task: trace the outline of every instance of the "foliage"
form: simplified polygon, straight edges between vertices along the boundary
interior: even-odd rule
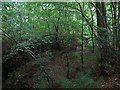
[[[34,64],[39,65],[37,66],[42,67],[45,66],[49,61],[50,63],[50,61],[52,58],[52,52],[48,51],[44,52],[42,55],[38,55],[35,61],[34,60]]]
[[[119,52],[120,48],[119,43],[120,38],[119,35],[120,34],[119,29],[120,24],[119,19],[120,18],[119,7],[120,3],[110,2],[103,3],[89,2],[91,3],[85,2],[67,2],[65,3],[61,2],[55,3],[57,2],[2,2],[2,9],[0,6],[0,11],[2,11],[2,25],[1,32],[3,40],[7,40],[13,43],[9,50],[5,51],[6,53],[3,54],[3,62],[5,62],[9,61],[7,65],[6,63],[6,68],[7,66],[12,59],[15,63],[17,60],[13,58],[16,56],[22,56],[29,58],[29,56],[24,56],[23,54],[29,53],[33,55],[34,61],[34,65],[38,66],[40,70],[46,66],[51,61],[53,57],[53,53],[54,49],[60,50],[65,48],[65,52],[69,54],[68,56],[72,57],[73,60],[79,60],[83,64],[86,64],[85,60],[89,59],[90,60],[94,60],[91,53],[89,54],[87,51],[89,50],[93,51],[99,47],[99,51],[96,53],[100,53],[101,57],[100,62],[98,61],[99,65],[101,63],[104,65],[100,65],[106,70],[109,69],[109,63],[113,61],[117,63],[119,63]],[[92,88],[96,86],[97,86],[96,82],[91,75],[87,74],[82,74],[75,79],[78,83],[78,87],[83,88]],[[39,72],[35,77],[35,81],[36,81],[33,87],[36,88],[42,87],[44,88],[49,86],[49,85],[46,81],[46,75]],[[61,77],[58,81],[59,85],[63,88],[68,88],[73,87],[73,83],[72,80],[69,80],[65,77]],[[72,60],[71,59],[70,66],[71,64],[70,69],[71,71],[71,66],[74,65]],[[59,69],[55,65],[54,67],[54,71]],[[50,74],[52,73],[49,69],[46,73]],[[101,8],[97,7],[97,4],[101,4],[100,6]],[[81,65],[80,70],[78,71],[81,71],[83,65]],[[97,58],[98,54],[96,54],[95,58]],[[101,7],[105,5],[105,8]],[[113,57],[111,56],[109,55],[113,55]],[[27,59],[23,60],[24,61]],[[83,59],[83,63],[82,62]]]
[[[67,77],[61,76],[60,77],[58,81],[57,79],[57,82],[60,86],[60,88],[97,88],[101,83],[103,79],[103,77],[98,78],[100,79],[94,80],[92,76],[88,73],[84,74],[86,73],[80,73],[82,74],[78,75],[74,81],[75,82],[77,83],[72,83],[74,82],[70,79],[65,78]]]
[[[81,57],[80,56],[80,52],[72,52],[71,55],[72,58],[75,59],[80,59]]]
[[[38,71],[40,72],[38,72],[35,74],[34,75],[33,79],[34,85],[33,83],[33,88],[48,88],[48,84],[46,79],[46,75],[42,72]]]
[[[76,79],[78,83],[78,87],[81,88],[95,88],[100,84],[103,79],[101,76],[98,80],[95,81],[92,76],[88,73],[84,74],[84,73],[80,75],[76,78]]]
[[[58,81],[57,81],[60,86],[60,88],[73,88],[73,84],[72,81],[63,76],[61,76]]]
[[[48,75],[51,75],[49,74],[50,71],[48,69],[46,73],[43,71],[43,69],[46,70],[45,67],[50,61],[52,57],[52,53],[49,51],[44,52],[42,55],[39,55],[36,57],[36,60],[33,62],[35,65],[39,66],[39,69],[41,71],[37,72],[34,76],[33,78],[34,78],[34,85],[33,85],[33,88],[48,88],[50,83],[48,83]],[[47,73],[47,74],[46,74]]]

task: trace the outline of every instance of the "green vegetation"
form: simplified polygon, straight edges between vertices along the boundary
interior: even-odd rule
[[[114,85],[113,87],[120,87],[120,84],[106,84],[107,79],[109,83],[109,78],[115,75],[114,80],[118,83],[120,79],[119,74],[120,76],[120,14],[120,2],[80,2],[74,1],[76,2],[2,2],[2,7],[0,7],[0,11],[2,12],[2,25],[1,29],[2,45],[2,58],[3,88],[45,88],[101,88],[108,87]]]

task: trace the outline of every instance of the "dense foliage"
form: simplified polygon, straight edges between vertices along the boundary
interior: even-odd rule
[[[31,62],[36,71],[31,72],[33,76],[32,79],[32,84],[27,84],[23,78],[24,83],[20,81],[20,88],[24,84],[29,86],[24,86],[22,87],[43,88],[52,88],[56,87],[65,88],[72,88],[76,87],[81,88],[90,88],[99,87],[100,82],[102,81],[101,76],[106,76],[112,74],[116,74],[120,73],[119,71],[120,67],[119,68],[120,62],[119,60],[120,56],[120,2],[3,2],[2,5],[2,17],[2,26],[1,31],[2,29],[3,59],[3,83],[5,83],[2,87],[12,87],[11,83],[6,83],[8,79],[12,77],[12,72],[14,72],[18,69],[23,66],[25,68],[29,62]],[[59,65],[63,65],[61,71]],[[12,86],[15,87],[18,85],[16,84]]]

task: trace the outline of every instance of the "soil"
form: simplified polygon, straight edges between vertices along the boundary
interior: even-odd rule
[[[65,49],[63,50],[54,50],[52,51],[53,53],[54,58],[53,56],[53,58],[48,64],[45,68],[47,68],[45,69],[51,71],[51,76],[53,81],[57,81],[58,80],[60,76],[66,76],[67,69],[66,66],[66,59],[69,58],[68,59],[70,63],[70,78],[73,79],[83,70],[79,67],[81,67],[81,62],[80,58],[76,57],[78,56],[72,57],[72,52],[78,54],[79,57],[80,55],[80,51],[78,50],[71,50]],[[9,74],[9,78],[7,79],[3,85],[3,88],[29,88],[33,87],[34,83],[35,83],[33,79],[34,79],[34,75],[39,71],[39,69],[34,63],[33,65],[33,60],[30,61],[24,65],[18,68],[14,71]],[[89,72],[91,71],[93,67],[95,67],[97,60],[96,56],[97,57],[99,57],[99,53],[96,54],[91,52],[90,50],[85,50],[84,53],[84,64],[85,68],[83,69],[87,72]],[[113,76],[105,77],[105,78],[101,85],[100,84],[99,88],[120,88],[120,75],[111,75]],[[59,87],[56,82],[54,82],[54,86],[57,87]],[[67,57],[66,58],[66,54],[69,56]]]
[[[120,74],[115,74],[108,77],[105,77],[104,82],[103,80],[102,84],[100,88],[120,88]]]

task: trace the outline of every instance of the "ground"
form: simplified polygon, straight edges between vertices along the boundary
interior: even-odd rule
[[[47,68],[45,69],[51,72],[51,76],[54,81],[57,81],[57,78],[58,80],[60,76],[66,76],[67,69],[66,66],[66,59],[68,58],[68,59],[70,63],[70,78],[73,79],[83,70],[80,68],[81,64],[80,58],[78,57],[80,53],[80,51],[79,50],[75,50],[69,51],[71,50],[67,50],[63,49],[65,50],[53,50],[52,53],[53,51],[53,55],[54,57],[52,59],[45,68]],[[33,87],[34,83],[35,83],[34,79],[34,75],[38,72],[40,71],[38,67],[34,64],[33,65],[34,60],[29,61],[27,64],[26,64],[16,69],[16,70],[9,74],[9,77],[5,82],[3,86],[3,88],[7,87],[10,88],[14,87],[15,88],[30,87],[28,88]],[[96,64],[97,60],[96,60],[99,54],[93,53],[89,50],[85,50],[84,53],[84,66],[85,66],[84,70],[87,72],[91,72],[91,71]],[[99,88],[107,88],[120,87],[120,75],[114,75],[106,77],[105,77],[101,84],[100,84]],[[56,84],[56,82],[54,82],[54,86],[59,87]],[[72,56],[71,52],[75,54],[77,54],[73,56],[75,57]],[[66,53],[68,56],[68,57],[66,57]]]
[[[120,88],[120,74],[116,74],[112,75],[108,77],[106,77],[102,83],[101,88]]]

